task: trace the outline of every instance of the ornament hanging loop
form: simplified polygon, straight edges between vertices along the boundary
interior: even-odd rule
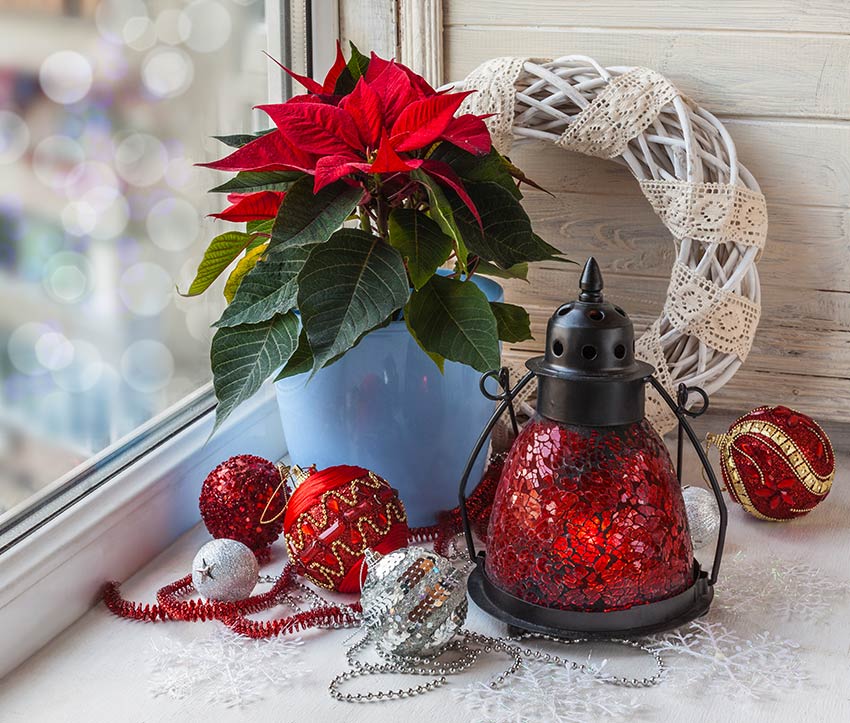
[[[291,493],[291,491],[287,483],[295,470],[302,471],[296,466],[293,468],[279,462],[276,466],[280,475],[280,482],[274,490],[265,505],[259,521],[261,525],[271,524],[277,520],[285,513]],[[267,518],[270,506],[280,492],[283,498],[280,510],[272,518]]]

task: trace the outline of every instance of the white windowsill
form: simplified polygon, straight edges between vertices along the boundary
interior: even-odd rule
[[[466,723],[476,717],[458,694],[463,685],[482,682],[504,670],[507,663],[502,655],[485,656],[472,670],[450,679],[448,688],[416,698],[370,705],[352,705],[333,701],[326,690],[330,679],[347,668],[343,649],[351,640],[351,630],[308,631],[302,634],[305,643],[290,663],[310,672],[288,681],[284,673],[290,661],[265,662],[258,675],[274,675],[274,683],[263,691],[261,699],[245,707],[228,708],[211,700],[204,686],[192,686],[184,699],[150,695],[149,683],[154,675],[154,648],[177,648],[192,640],[206,640],[222,624],[169,622],[150,624],[118,619],[100,604],[0,683],[0,718],[5,723],[53,723],[57,721],[213,721],[217,723],[256,721],[334,723],[395,723],[400,720]],[[724,618],[722,602],[742,593],[732,579],[737,554],[763,563],[764,575],[772,575],[773,556],[818,567],[831,578],[848,581],[845,559],[850,551],[850,531],[845,516],[850,497],[850,455],[838,451],[838,475],[831,495],[814,513],[789,524],[770,524],[751,518],[736,505],[730,508],[729,538],[714,605],[730,629],[750,638],[763,631],[801,643],[799,673],[811,675],[808,681],[777,694],[752,699],[727,682],[724,688],[708,686],[723,681],[719,676],[704,680],[704,687],[682,686],[684,659],[671,654],[666,660],[673,674],[656,688],[626,692],[637,697],[644,706],[635,716],[643,721],[850,721],[850,702],[846,693],[850,660],[850,630],[846,624],[849,599],[834,602],[824,619],[809,619],[805,613],[806,601],[787,615],[771,615],[754,608],[745,617]],[[126,582],[121,591],[128,599],[153,603],[157,588],[185,575],[195,552],[210,536],[199,523]],[[611,669],[624,674],[646,674],[649,670],[641,657],[605,648]],[[346,689],[353,692],[412,684],[411,678],[381,677],[350,682]],[[503,634],[503,629],[471,604],[467,627],[484,633]],[[278,541],[263,572],[277,573],[285,560],[285,545]],[[731,417],[698,420],[698,433],[725,428]],[[568,687],[549,694],[553,705],[569,707],[572,693]],[[686,451],[686,479],[694,482],[700,478],[691,450]],[[257,429],[264,408],[261,404],[256,418],[250,418],[251,428]],[[62,586],[57,582],[47,593],[61,598]],[[185,504],[195,510],[194,489]],[[567,656],[582,661],[586,649]],[[838,449],[847,448],[834,433]],[[104,565],[107,577],[117,573]],[[253,646],[246,642],[246,656]],[[267,614],[280,615],[280,608]]]
[[[261,393],[241,407],[207,445],[214,415],[206,414],[176,434],[0,556],[0,627],[3,643],[0,647],[0,677],[9,672],[96,604],[105,580],[125,579],[170,545],[176,538],[199,521],[198,498],[201,484],[210,470],[220,462],[235,454],[252,453],[277,461],[286,451],[272,386],[265,387]]]

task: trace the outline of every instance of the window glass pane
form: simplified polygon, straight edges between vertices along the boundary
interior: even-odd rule
[[[220,284],[202,298],[181,298],[176,289],[186,290],[209,239],[226,226],[205,216],[223,206],[224,198],[204,194],[218,177],[192,163],[223,155],[225,148],[209,136],[252,129],[262,122],[250,108],[268,95],[263,0],[0,0],[0,411],[0,514],[24,503],[38,491],[208,381],[210,325],[224,307]]]

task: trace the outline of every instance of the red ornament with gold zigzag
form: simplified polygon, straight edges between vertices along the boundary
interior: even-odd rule
[[[341,592],[359,592],[365,549],[370,548],[384,554],[407,546],[408,528],[406,513],[396,491],[381,477],[361,467],[341,465],[314,472],[296,488],[288,502],[284,523],[284,533],[291,561],[302,575],[319,586]]]

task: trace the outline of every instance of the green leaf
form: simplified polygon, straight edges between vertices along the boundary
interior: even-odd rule
[[[520,342],[533,338],[530,329],[530,319],[526,310],[519,306],[500,302],[490,302],[490,307],[496,319],[498,339],[509,342]]]
[[[511,162],[510,159],[505,158],[508,169],[512,177],[521,183],[524,183],[553,197],[555,196],[549,191],[525,175],[525,173]]]
[[[465,244],[463,235],[455,220],[452,206],[438,182],[426,173],[417,169],[410,172],[410,176],[425,186],[429,199],[429,209],[430,217],[437,223],[444,233],[453,240],[459,268],[462,273],[466,273],[466,260],[469,253]]]
[[[414,328],[410,324],[407,317],[405,315],[405,323],[411,336],[420,348],[435,364],[441,373],[444,373],[445,362],[445,358],[439,354],[429,351],[422,343],[418,337]]]
[[[298,348],[275,381],[311,371],[313,367],[314,362],[308,339],[305,331],[302,327]],[[343,358],[345,354],[357,346],[369,334],[378,329],[386,327],[393,321],[390,316],[380,324],[362,333],[348,350],[335,356],[324,365],[326,367],[330,366]]]
[[[421,288],[441,265],[447,260],[454,246],[451,238],[442,232],[438,224],[423,213],[414,209],[396,208],[391,213],[389,219],[389,243],[400,251],[406,262],[408,273],[415,289]]]
[[[294,311],[283,315],[278,315],[260,324],[221,328],[214,335],[211,348],[211,360],[214,388],[218,402],[214,432],[237,406],[254,394],[271,374],[289,360],[296,348],[300,321]]]
[[[246,249],[253,239],[254,235],[235,231],[231,231],[220,235],[213,239],[206,250],[197,270],[195,278],[184,296],[195,296],[203,293],[234,260]]]
[[[405,317],[417,340],[428,352],[471,366],[482,373],[499,367],[501,362],[496,320],[485,294],[473,283],[434,275],[422,289],[413,292],[405,310]]]
[[[246,222],[246,229],[248,233],[269,235],[273,226],[274,219],[264,219],[260,220],[254,220]]]
[[[353,42],[349,42],[350,48],[350,56],[347,67],[351,75],[355,82],[366,73],[370,60],[368,56],[362,54]]]
[[[302,326],[298,341],[298,345],[295,351],[277,376],[275,381],[279,381],[293,376],[311,371],[313,367],[313,356],[305,330]]]
[[[448,163],[462,180],[474,182],[494,182],[506,189],[518,200],[522,198],[522,194],[513,178],[510,169],[514,167],[500,154],[493,148],[485,156],[479,156],[461,149],[447,142],[443,142],[436,147],[430,157]]]
[[[527,262],[518,263],[506,269],[500,267],[487,261],[480,261],[475,268],[475,273],[487,276],[506,279],[519,279],[527,281],[529,267]]]
[[[370,234],[360,230],[346,228],[338,231],[328,241],[313,248],[299,277],[298,305],[314,357],[314,370],[319,369],[334,357],[350,349],[361,335],[384,321],[395,311],[404,306],[410,294],[407,276],[402,259],[398,251]]]
[[[209,190],[212,192],[228,193],[235,192],[245,193],[263,190],[282,191],[288,190],[294,182],[304,177],[303,173],[295,171],[242,171],[225,183]]]
[[[247,253],[252,251],[259,246],[267,247],[269,240],[269,236],[265,234],[259,233],[253,233],[253,239],[249,244],[246,249]]]
[[[267,244],[263,243],[248,249],[246,254],[239,262],[229,276],[224,288],[223,293],[228,303],[232,302],[239,287],[244,278],[256,265],[267,249]]]
[[[214,139],[219,141],[230,147],[238,148],[257,138],[276,130],[276,128],[265,129],[254,134],[238,134],[222,136],[213,136]]]
[[[231,327],[243,324],[253,324],[263,322],[278,314],[284,314],[295,307],[298,289],[298,277],[313,247],[309,246],[294,246],[282,248],[265,260],[259,260],[241,281],[229,305],[214,326],[221,327]]]
[[[352,42],[350,43],[351,53],[348,63],[338,78],[335,84],[334,91],[334,95],[346,95],[352,92],[359,78],[364,75],[369,63],[369,58],[361,53]]]
[[[272,231],[270,250],[273,254],[280,246],[309,245],[325,242],[346,220],[361,199],[363,192],[360,187],[352,187],[340,182],[325,187],[317,194],[313,193],[313,177],[306,176],[291,186],[280,207]]]
[[[462,233],[470,251],[486,260],[495,262],[506,269],[523,262],[547,260],[567,260],[560,257],[561,252],[546,242],[533,232],[530,220],[519,202],[503,187],[493,182],[473,183],[466,183],[467,190],[480,215],[484,231],[483,235],[476,221],[463,202],[456,194],[452,193],[452,203],[455,220]]]
[[[314,362],[308,339],[304,328],[302,327],[298,348],[289,361],[279,374],[275,381],[311,371],[313,367]],[[362,333],[355,342],[350,349],[333,357],[323,366],[328,367],[340,360],[349,351],[357,346],[369,334],[378,329],[388,326],[393,321],[391,316],[380,324]]]
[[[335,84],[334,91],[334,95],[341,96],[350,94],[353,90],[357,81],[353,76],[350,68],[346,66],[340,74]]]

